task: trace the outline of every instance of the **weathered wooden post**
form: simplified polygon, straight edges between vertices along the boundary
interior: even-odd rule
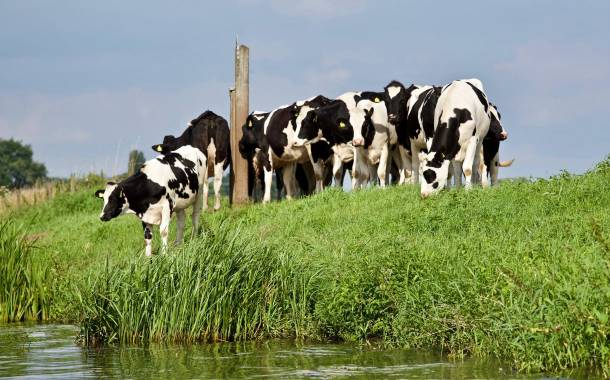
[[[231,128],[231,153],[232,157],[230,177],[231,204],[243,204],[248,202],[248,169],[246,160],[243,159],[239,153],[238,144],[242,136],[242,126],[245,122],[249,111],[249,48],[244,45],[237,45],[235,53],[235,87],[230,90],[231,108],[230,116]]]

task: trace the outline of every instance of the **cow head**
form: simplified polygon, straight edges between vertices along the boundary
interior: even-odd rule
[[[375,126],[372,117],[374,112],[374,108],[372,106],[369,110],[365,109],[363,111],[363,116],[364,116],[360,130],[362,137],[356,138],[352,141],[353,146],[357,147],[362,146],[366,149],[372,144],[375,133]]]
[[[398,81],[394,80],[384,87],[385,94],[384,99],[387,107],[388,115],[388,121],[393,124],[396,125],[402,122],[406,121],[407,113],[407,103],[413,90],[418,86],[412,85],[406,88]]]
[[[352,141],[354,134],[354,130],[350,121],[351,115],[347,108],[346,104],[340,100],[335,100],[324,106],[308,112],[306,116],[303,120],[298,135],[299,139],[305,140],[307,145],[318,141],[324,137],[331,145],[340,144],[346,144]]]
[[[254,156],[256,148],[260,147],[259,146],[256,132],[255,130],[259,121],[256,118],[254,112],[247,117],[247,118],[242,128],[242,137],[239,142],[239,150],[241,155],[246,159],[252,158]]]
[[[490,123],[489,130],[487,136],[488,136],[498,141],[502,141],[507,139],[508,135],[502,126],[501,121],[501,116],[497,109],[497,108],[494,104],[490,103],[489,111]]]
[[[103,208],[100,217],[100,221],[108,221],[125,213],[128,209],[128,203],[124,192],[121,186],[113,182],[108,182],[105,189],[98,190],[95,192],[95,196],[104,200]]]
[[[429,196],[438,192],[446,186],[447,182],[450,161],[448,160],[438,159],[438,154],[433,153],[426,156],[426,163],[424,164],[422,176],[423,180],[421,183],[421,194],[422,198],[426,198]]]
[[[166,154],[179,148],[180,147],[177,138],[171,135],[166,135],[163,140],[163,144],[156,144],[152,146],[152,149],[156,152],[162,154]]]

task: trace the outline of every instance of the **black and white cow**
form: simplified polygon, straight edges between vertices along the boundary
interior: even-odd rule
[[[499,161],[499,152],[500,142],[507,139],[508,135],[501,125],[501,116],[496,107],[491,102],[489,106],[494,108],[498,116],[498,120],[492,120],[487,134],[483,140],[479,173],[481,180],[482,187],[494,186],[497,182],[498,176],[498,168],[511,166],[514,160],[504,161]]]
[[[208,170],[208,177],[205,178],[203,209],[207,209],[208,205],[208,178],[214,176],[214,189],[215,197],[214,210],[218,210],[221,205],[221,196],[220,192],[224,170],[228,167],[231,158],[230,145],[230,133],[228,124],[226,120],[213,112],[208,110],[203,113],[189,123],[187,128],[178,138],[171,135],[165,136],[162,144],[153,145],[152,149],[160,153],[171,152],[184,145],[190,145],[200,149],[207,158]]]
[[[419,183],[421,172],[420,154],[427,154],[427,145],[434,136],[434,121],[436,107],[442,88],[434,86],[418,86],[412,91],[407,104],[406,121],[400,135],[407,138],[410,149],[412,174],[410,182],[415,184]]]
[[[399,169],[399,178],[398,183],[402,184],[406,182],[406,178],[410,176],[412,182],[414,177],[410,173],[417,173],[417,170],[413,168],[411,160],[411,146],[407,122],[409,109],[408,104],[414,91],[421,87],[413,84],[406,88],[400,81],[393,80],[384,87],[385,100],[388,116],[388,122],[395,126],[397,142],[392,151],[393,158],[398,167],[402,167],[402,170]]]
[[[323,186],[324,174],[324,167],[331,157],[332,152],[327,142],[319,141],[309,146],[301,145],[297,136],[303,120],[311,111],[328,103],[330,100],[320,95],[304,101],[300,101],[287,106],[282,106],[271,112],[264,122],[264,133],[268,146],[268,155],[269,165],[263,165],[265,176],[265,194],[262,202],[269,202],[272,177],[273,170],[281,168],[287,199],[292,199],[296,193],[295,175],[297,164],[311,162],[316,179],[316,190],[320,191]]]
[[[265,123],[270,114],[267,112],[253,112],[248,117],[242,128],[242,137],[239,143],[239,148],[241,155],[249,162],[249,193],[252,198],[256,183],[260,182],[264,185],[264,189],[270,191],[271,184],[267,185],[264,174],[270,171],[274,171],[276,175],[276,184],[278,196],[279,197],[281,190],[285,188],[283,178],[283,167],[272,167],[272,161],[270,158],[270,147],[267,136],[265,134]],[[330,155],[330,147],[325,143],[315,144],[306,151],[311,159],[296,163],[293,175],[292,182],[296,181],[302,194],[307,195],[312,193],[318,186],[317,177],[324,176],[314,172],[316,168],[311,162],[313,156],[316,160],[325,159]],[[304,105],[300,112],[306,112],[307,110]]]
[[[423,174],[424,180],[421,185],[421,197],[426,197],[441,190],[447,183],[449,167],[452,163],[457,186],[461,186],[461,174],[464,173],[466,189],[471,187],[473,174],[473,168],[478,169],[481,145],[491,123],[499,120],[495,107],[490,107],[481,82],[477,79],[454,81],[442,89],[435,111],[435,123],[434,134],[427,145],[428,152]]]
[[[354,150],[354,160],[352,172],[352,189],[362,188],[371,180],[378,179],[381,187],[385,187],[389,170],[390,150],[397,142],[395,126],[388,121],[387,107],[385,101],[385,93],[367,91],[355,93],[346,93],[337,98],[344,101],[350,107],[351,123],[354,127],[354,136],[352,143]],[[399,164],[399,170],[403,166]]]
[[[298,134],[299,143],[304,146],[316,144],[323,141],[328,143],[333,152],[333,174],[336,186],[341,186],[343,182],[343,177],[344,173],[343,169],[344,165],[351,165],[354,157],[354,151],[351,144],[354,137],[354,126],[351,124],[354,120],[348,106],[345,101],[337,99],[331,101],[327,104],[309,112],[302,121]]]
[[[183,238],[185,219],[185,209],[194,204],[192,218],[193,232],[197,231],[202,202],[201,191],[207,177],[207,164],[205,155],[197,148],[186,145],[174,151],[166,153],[146,162],[139,172],[118,183],[109,182],[105,189],[96,191],[95,196],[104,199],[104,205],[99,218],[103,221],[107,221],[124,214],[135,214],[142,222],[147,256],[152,255],[152,225],[159,225],[164,251],[166,247],[170,221],[173,214],[177,214],[177,225],[176,242],[180,243]]]

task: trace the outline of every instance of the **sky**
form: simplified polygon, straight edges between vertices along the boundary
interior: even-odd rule
[[[610,1],[513,0],[509,1],[414,1],[324,0],[124,1],[108,0],[95,2],[75,0],[50,1],[0,0],[0,138],[15,138],[33,146],[35,159],[44,163],[53,177],[94,171],[114,174],[125,171],[129,149],[142,149],[148,159],[155,155],[150,146],[161,141],[165,134],[180,134],[189,121],[208,109],[228,118],[228,89],[233,85],[235,40],[250,46],[250,109],[267,110],[319,94],[335,97],[347,91],[380,90],[393,78],[407,84],[445,84],[455,79],[481,78],[488,96],[498,107],[509,138],[501,147],[501,159],[516,158],[512,167],[501,170],[500,177],[547,177],[563,171],[582,173],[610,154]]]

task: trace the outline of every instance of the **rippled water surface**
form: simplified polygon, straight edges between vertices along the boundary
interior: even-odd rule
[[[395,349],[374,349],[344,344],[299,344],[283,341],[189,345],[152,345],[148,347],[108,347],[100,349],[84,349],[73,343],[78,328],[68,325],[33,325],[11,324],[0,326],[0,377],[55,378],[133,378],[137,379],[198,378],[204,379],[223,378],[272,378],[276,379],[299,378],[333,379],[338,378],[363,379],[433,379],[438,378],[475,379],[546,378],[540,375],[526,376],[515,374],[505,369],[498,362],[473,360],[450,361],[437,354]],[[578,374],[572,373],[571,378],[581,378]]]

